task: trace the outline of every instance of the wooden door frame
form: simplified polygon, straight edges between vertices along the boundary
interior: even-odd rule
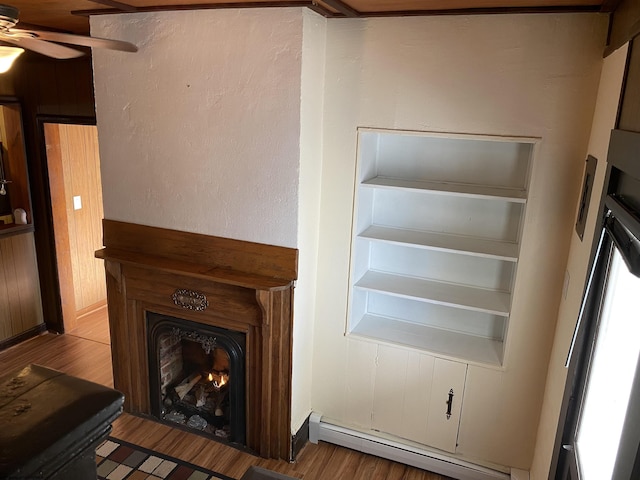
[[[96,125],[96,117],[38,115],[36,119],[39,148],[43,159],[41,172],[42,176],[47,209],[43,219],[50,234],[49,250],[50,254],[51,270],[56,273],[54,283],[47,287],[54,290],[56,305],[55,312],[46,312],[45,317],[47,329],[60,333],[71,330],[75,325],[76,312],[75,307],[75,299],[67,223],[66,208],[64,204],[64,183],[61,168],[60,151],[48,152],[45,137],[45,124],[84,125]],[[52,167],[56,169],[51,176]],[[64,208],[64,212],[59,211]]]

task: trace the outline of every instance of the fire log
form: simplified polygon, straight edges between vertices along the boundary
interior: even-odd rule
[[[178,396],[181,401],[201,379],[201,375],[197,373],[193,373],[179,385],[175,387],[175,391]]]

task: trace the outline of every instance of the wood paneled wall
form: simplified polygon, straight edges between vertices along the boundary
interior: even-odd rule
[[[25,138],[35,233],[35,245],[37,253],[41,295],[45,321],[50,329],[63,332],[62,313],[57,276],[52,217],[44,144],[38,122],[44,117],[67,118],[71,117],[85,120],[77,123],[87,123],[87,119],[95,121],[95,106],[91,60],[89,56],[71,60],[58,61],[27,51],[16,62],[11,71],[0,76],[0,95],[16,96],[21,103],[25,130]]]
[[[36,256],[33,233],[24,233],[0,238],[0,342],[21,334],[43,323],[43,314],[41,305]]]

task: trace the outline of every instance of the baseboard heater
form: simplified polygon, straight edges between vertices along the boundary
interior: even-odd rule
[[[322,416],[316,413],[312,413],[309,420],[309,441],[315,443],[323,441],[418,468],[462,480],[528,480],[528,473],[523,471],[513,471],[511,475],[467,462],[431,451],[410,446],[384,438],[378,437],[322,421]]]

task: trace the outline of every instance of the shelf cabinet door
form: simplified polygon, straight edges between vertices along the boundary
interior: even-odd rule
[[[437,358],[411,350],[403,348],[379,345],[376,360],[375,385],[373,391],[373,406],[372,425],[373,429],[446,451],[451,452],[456,451],[458,433],[467,368],[467,364]],[[447,405],[450,391],[453,391],[451,409]]]
[[[426,443],[428,414],[435,358],[409,349],[379,345],[378,352],[373,405],[372,428],[377,430],[422,443]]]
[[[426,443],[431,446],[450,452],[455,452],[457,445],[457,440],[461,414],[467,368],[467,364],[436,358],[432,383]]]

